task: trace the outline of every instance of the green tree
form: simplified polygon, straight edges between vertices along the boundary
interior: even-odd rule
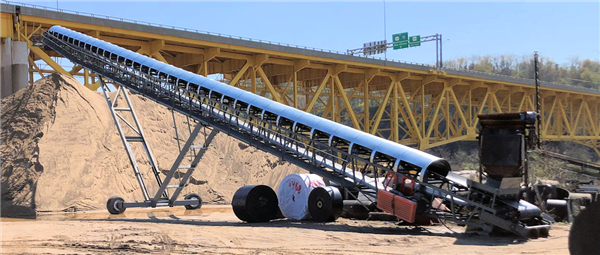
[[[577,57],[571,58],[570,63],[560,65],[549,58],[543,56],[539,58],[540,78],[543,81],[565,84],[597,89],[600,89],[600,63],[589,59],[581,60]],[[457,69],[463,69],[487,73],[497,74],[530,79],[534,79],[534,72],[533,55],[525,55],[521,56],[511,55],[501,55],[497,56],[487,55],[482,56],[474,56],[467,58],[463,57],[447,61],[445,63],[446,68]]]

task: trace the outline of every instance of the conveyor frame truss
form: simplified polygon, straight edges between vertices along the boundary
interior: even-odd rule
[[[117,91],[112,99],[107,92],[109,89],[102,76],[99,76],[103,94],[107,102],[116,127],[125,148],[127,155],[144,198],[144,202],[124,202],[125,207],[150,207],[163,206],[186,205],[195,205],[199,202],[196,200],[176,200],[208,147],[218,132],[213,129],[210,134],[206,137],[206,127],[198,123],[192,132],[190,129],[190,135],[173,164],[163,182],[160,175],[159,166],[148,142],[125,87],[121,86],[117,86]],[[152,198],[150,195],[147,186],[132,148],[132,143],[140,143],[145,151],[146,159],[149,163],[152,174],[155,178],[158,185],[158,190]],[[203,146],[192,145],[202,128],[204,128],[205,141]],[[191,165],[182,167],[181,163],[187,154],[193,151],[194,156]],[[169,185],[173,178],[180,170],[186,170],[178,184],[174,185]],[[132,136],[128,136],[121,123],[123,123],[136,135]],[[122,97],[127,107],[119,107],[119,97]],[[129,113],[133,124],[131,124],[123,113]],[[169,196],[168,188],[175,188],[173,194]],[[194,149],[201,149],[197,154]],[[190,125],[188,117],[188,126]]]
[[[459,183],[431,172],[423,181],[419,181],[416,173],[401,168],[396,172],[377,162],[373,163],[366,159],[329,145],[316,139],[311,139],[306,132],[296,132],[263,119],[261,114],[254,115],[244,111],[240,111],[231,103],[225,103],[218,98],[188,90],[185,86],[181,87],[164,79],[141,72],[121,62],[72,46],[45,32],[44,39],[45,44],[73,62],[137,93],[195,119],[200,122],[259,149],[277,156],[308,171],[329,179],[338,183],[345,188],[359,190],[367,197],[374,199],[377,195],[377,191],[384,188],[381,182],[386,173],[398,174],[398,178],[405,177],[415,182],[419,188],[415,195],[406,198],[427,202],[422,204],[421,214],[472,226],[490,229],[495,226],[526,237],[538,227],[546,228],[546,225],[529,226],[521,221],[511,219],[506,211],[506,204],[498,198],[498,191],[475,182]],[[443,208],[434,205],[436,200],[446,202],[449,206]]]

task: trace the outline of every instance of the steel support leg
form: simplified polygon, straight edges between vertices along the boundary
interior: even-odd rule
[[[103,76],[99,76],[102,90],[110,110],[114,121],[130,161],[144,197],[146,201],[150,200],[148,190],[134,154],[132,150],[130,142],[141,142],[143,146],[156,179],[159,187],[163,185],[159,175],[158,166],[146,139],[136,114],[125,89],[120,85],[114,98],[112,101],[107,92],[107,86],[103,80]],[[134,121],[135,127],[123,118],[117,111],[129,111]],[[121,125],[121,121],[131,128],[138,136],[126,136]],[[126,102],[127,107],[116,107],[116,103],[121,93]],[[161,194],[166,198],[168,198],[168,194],[166,191]]]
[[[208,147],[218,132],[216,129],[212,129],[211,133],[207,136],[204,144],[194,158],[188,170],[184,175],[181,180],[179,187],[175,190],[172,196],[169,201],[170,205],[174,203],[183,188],[185,183],[187,183],[188,178],[190,177],[194,170],[208,148]]]
[[[164,185],[160,185],[158,190],[155,196],[151,199],[151,203],[154,208],[161,198],[161,194],[166,191],[167,187],[176,171],[179,169],[181,162],[185,156],[192,145],[193,142],[197,136],[202,126],[201,124],[197,124],[195,128],[190,135],[187,141],[174,162],[167,175],[164,180]],[[168,197],[165,199],[169,199]]]

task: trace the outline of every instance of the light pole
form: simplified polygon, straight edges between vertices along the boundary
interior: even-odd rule
[[[442,43],[445,42],[449,41],[451,39],[447,39],[443,41],[442,39],[442,35],[440,33],[439,38],[440,46],[439,53],[440,51],[439,64],[440,71],[443,67],[443,61],[442,56],[443,48]]]
[[[387,36],[386,29],[386,9],[385,0],[383,0],[383,11],[384,27],[384,38],[382,39],[386,40]],[[387,60],[387,49],[384,53],[384,59]]]

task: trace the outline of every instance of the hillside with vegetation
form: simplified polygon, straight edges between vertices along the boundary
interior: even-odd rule
[[[549,58],[541,56],[539,57],[540,75],[540,80],[550,82],[584,87],[589,88],[600,89],[600,62],[588,59],[581,60],[577,57],[571,58],[570,62],[566,63],[560,64]],[[534,71],[533,55],[527,55],[520,56],[512,55],[501,55],[499,56],[486,55],[482,56],[474,56],[467,58],[458,58],[444,62],[444,67],[454,69],[463,69],[468,70],[530,79],[534,78]]]
[[[540,80],[549,82],[596,89],[600,89],[600,62],[588,59],[571,58],[570,62],[561,64],[543,56],[539,58]],[[444,63],[446,68],[461,69],[530,79],[534,78],[534,71],[533,55],[518,56],[514,55],[504,55],[496,56],[487,55],[483,56],[475,56],[450,60]],[[428,152],[446,158],[452,165],[455,170],[471,169],[476,170],[478,166],[478,142],[463,141],[450,144],[430,149]],[[570,168],[566,163],[556,159],[547,158],[537,153],[531,153],[530,158],[530,166],[537,177],[558,180],[572,179],[589,180],[587,176],[579,176],[563,169]],[[543,142],[542,149],[559,153],[592,162],[600,162],[600,156],[590,148],[573,142]]]

